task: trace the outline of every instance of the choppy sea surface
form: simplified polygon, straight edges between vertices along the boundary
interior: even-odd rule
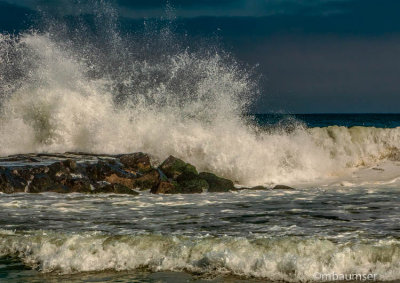
[[[124,195],[102,195],[92,196],[77,194],[66,195],[51,193],[32,195],[24,194],[2,195],[0,199],[0,226],[1,279],[28,283],[32,279],[54,278],[77,279],[79,274],[85,278],[108,278],[119,282],[120,278],[149,282],[159,282],[161,276],[163,282],[176,282],[177,278],[193,280],[208,279],[223,281],[227,275],[230,280],[258,279],[283,280],[296,282],[315,279],[315,274],[324,272],[349,273],[376,273],[381,280],[397,279],[399,275],[400,247],[400,228],[399,189],[330,189],[311,188],[295,191],[242,191],[233,193],[184,195],[157,195],[145,194],[135,197]]]

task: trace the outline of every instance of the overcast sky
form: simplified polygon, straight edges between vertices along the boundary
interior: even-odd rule
[[[196,36],[218,34],[224,46],[233,53],[241,61],[253,65],[259,63],[258,73],[262,74],[261,86],[263,94],[254,108],[256,112],[280,111],[293,113],[342,112],[399,112],[400,100],[400,1],[395,0],[226,0],[169,0],[178,22],[182,22],[189,35]],[[47,9],[52,12],[65,14],[90,13],[91,5],[80,5],[80,11],[70,1],[0,0],[0,30],[9,31],[23,29],[27,23],[26,16],[38,9]],[[121,17],[131,21],[136,21],[165,15],[165,0],[119,0],[112,2]]]

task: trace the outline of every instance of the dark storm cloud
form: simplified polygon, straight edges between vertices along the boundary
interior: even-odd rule
[[[295,14],[299,13],[318,14],[329,14],[343,12],[335,6],[335,3],[352,0],[262,0],[255,1],[241,0],[218,0],[216,1],[208,0],[138,0],[134,1],[122,0],[116,0],[112,1],[103,1],[112,3],[119,11],[123,16],[132,18],[153,17],[159,17],[164,14],[166,6],[174,7],[175,12],[178,17],[193,17],[212,16],[223,17],[240,16],[259,17],[280,14]],[[89,13],[92,6],[95,1],[75,1],[61,0],[57,1],[45,0],[6,0],[5,2],[23,7],[27,7],[31,9],[48,9],[68,14],[75,14],[80,12]]]
[[[255,112],[263,112],[269,110],[300,112],[399,112],[399,100],[400,88],[399,84],[400,64],[400,37],[396,35],[391,37],[344,37],[321,35],[313,36],[274,36],[263,40],[254,45],[248,45],[240,54],[243,61],[255,63],[260,63],[260,71],[264,76],[264,95],[255,108]]]
[[[172,0],[167,2],[176,9],[176,13],[178,17],[200,17],[205,16],[228,17],[241,17],[245,16],[254,17],[259,17],[280,14],[294,14],[307,12],[319,14],[326,14],[340,12],[334,7],[330,7],[329,3],[340,2],[344,0],[308,0],[304,1],[294,0],[261,0],[257,1],[237,0],[232,0],[212,1],[206,0],[196,1]],[[144,11],[154,15],[158,14],[162,15],[163,11],[162,7],[165,6],[166,1],[135,1],[134,4],[130,1],[120,1],[117,3],[124,8],[124,11],[127,16],[135,17]]]

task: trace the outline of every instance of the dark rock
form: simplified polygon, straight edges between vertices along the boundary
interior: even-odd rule
[[[196,193],[201,193],[208,190],[209,188],[209,186],[206,180],[200,178],[196,178],[196,179],[181,181],[183,182],[178,183],[179,187],[181,193],[185,194]]]
[[[262,186],[254,186],[256,187],[247,188],[250,190],[269,190],[269,188]]]
[[[97,194],[98,193],[113,193],[114,191],[114,184],[111,184],[105,181],[101,181],[94,183],[94,184],[91,190],[91,193]]]
[[[234,185],[232,181],[224,178],[219,177],[214,174],[206,172],[203,172],[199,174],[200,178],[206,180],[209,186],[208,191],[209,192],[227,192],[233,190],[234,190]]]
[[[7,168],[1,168],[0,166],[0,192],[8,193],[23,192],[24,192],[27,185],[27,181],[26,181],[20,177],[17,173]]]
[[[0,173],[0,192],[3,192],[8,194],[13,193],[14,193],[14,187],[10,184],[9,180],[4,173]]]
[[[77,169],[77,165],[76,161],[69,159],[66,160],[57,162],[55,162],[48,166],[49,170],[49,173],[54,175],[58,173],[64,173],[64,174],[73,172]]]
[[[88,178],[93,181],[103,181],[111,176],[115,176],[120,178],[121,179],[135,179],[138,175],[122,170],[121,168],[114,160],[104,161],[102,160],[94,164],[90,163],[85,164],[86,168],[85,172]],[[121,181],[117,181],[122,184],[127,185]],[[122,181],[127,182],[129,181]]]
[[[77,163],[76,161],[71,159],[66,159],[68,160],[62,161],[62,162],[65,167],[70,169],[71,172],[74,172],[77,168]]]
[[[69,168],[65,166],[63,162],[57,162],[48,166],[49,171],[47,173],[53,181],[53,182],[63,184],[67,183],[66,182],[66,180],[70,178],[70,170]]]
[[[138,195],[139,193],[127,187],[120,184],[111,184],[107,182],[103,181],[95,183],[94,185],[94,189],[90,192],[94,194],[103,193],[108,193],[123,194]]]
[[[237,188],[233,189],[236,191],[243,190],[255,190],[253,191],[260,190],[271,190],[270,188],[263,186],[257,186],[253,187],[245,187]],[[271,189],[276,190],[295,190],[295,189],[288,186],[282,185],[277,185]]]
[[[69,190],[69,192],[90,193],[91,193],[92,189],[91,188],[91,184],[89,180],[84,178],[72,178],[67,180],[65,184],[65,185]]]
[[[142,190],[147,190],[155,188],[157,188],[160,182],[160,174],[158,170],[154,169],[152,169],[152,170],[141,176],[135,179],[134,182],[135,187],[139,188],[142,192]]]
[[[130,154],[109,156],[105,155],[95,155],[89,154],[85,155],[85,163],[78,163],[73,159],[82,158],[64,154],[29,155],[9,157],[11,162],[22,163],[18,166],[0,167],[0,191],[10,193],[26,191],[36,193],[48,191],[62,193],[78,192],[83,193],[106,193],[139,194],[133,189],[149,190],[153,193],[161,194],[190,193],[200,193],[205,191],[214,192],[221,192],[236,191],[245,189],[252,190],[269,190],[263,186],[258,186],[250,188],[235,188],[232,181],[207,172],[198,173],[194,166],[170,155],[157,169],[152,167],[150,158],[147,154],[139,152]],[[34,161],[44,162],[55,161],[47,166],[39,164],[26,164],[27,157],[38,158]],[[272,189],[285,190],[294,190],[291,186],[277,185]],[[7,162],[7,158],[0,159]]]
[[[36,174],[31,182],[28,187],[28,192],[33,193],[38,193],[47,191],[53,187],[54,187],[55,184],[48,174],[42,173],[38,174]]]
[[[45,174],[49,172],[49,168],[46,166],[36,166],[32,167],[21,167],[15,168],[13,169],[13,173],[17,176],[28,182],[28,181],[32,181],[34,177],[34,175],[39,174]]]
[[[193,173],[197,175],[198,173],[195,167],[192,165],[172,156],[169,156],[159,167],[164,174],[169,178],[175,179],[180,175],[184,173]]]
[[[157,187],[151,189],[151,192],[157,194],[175,194],[180,193],[184,194],[197,193],[201,193],[209,188],[208,184],[205,180],[201,179],[198,175],[191,172],[189,172],[180,175],[176,180],[162,180]]]
[[[57,183],[54,184],[46,188],[47,193],[48,192],[65,193],[70,193],[72,192],[70,188],[70,187]]]
[[[118,184],[129,188],[132,189],[136,188],[135,184],[135,180],[133,178],[125,177],[121,177],[114,173],[109,176],[106,176],[104,179],[105,181],[110,183],[113,184]]]
[[[159,177],[161,181],[167,181],[168,179],[168,177],[158,168],[156,169],[159,174],[160,177]]]
[[[151,171],[152,169],[150,158],[147,154],[140,152],[136,153],[123,155],[122,156],[118,158],[123,165],[124,169],[133,170],[131,171],[138,172],[142,172],[142,173]]]
[[[157,187],[151,189],[151,193],[156,194],[173,194],[180,193],[179,187],[177,183],[174,181],[161,181],[158,185]]]
[[[277,185],[272,188],[274,190],[294,190],[296,189],[285,185]]]
[[[106,176],[110,176],[113,172],[112,167],[107,163],[103,161],[100,161],[94,164],[90,163],[86,163],[86,173],[89,179],[93,181],[101,181],[105,180]]]
[[[259,190],[269,190],[269,188],[262,186],[257,186],[253,187],[242,187],[231,189],[234,191],[250,190],[258,191]]]
[[[181,193],[201,193],[208,190],[209,186],[206,180],[200,178],[199,174],[194,173],[194,172],[189,171],[181,174],[176,178],[176,180],[178,184],[178,188]]]
[[[113,185],[114,187],[114,193],[119,194],[126,194],[135,195],[139,195],[139,193],[125,186],[119,184],[115,184]]]

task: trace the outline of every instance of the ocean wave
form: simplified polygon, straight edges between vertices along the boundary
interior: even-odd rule
[[[345,127],[307,128],[296,122],[289,132],[284,128],[262,129],[252,123],[243,114],[257,94],[257,83],[252,77],[252,72],[240,66],[230,55],[220,51],[201,49],[194,51],[179,45],[169,33],[151,34],[152,41],[157,42],[158,52],[150,52],[148,37],[142,47],[137,41],[123,39],[117,32],[100,33],[99,38],[83,33],[69,37],[65,34],[57,34],[54,28],[49,32],[28,32],[15,36],[0,34],[0,63],[0,106],[0,155],[34,152],[50,152],[83,151],[95,153],[121,153],[142,151],[152,154],[156,162],[173,155],[193,164],[201,171],[211,171],[244,185],[252,185],[301,182],[339,177],[363,166],[374,165],[382,160],[399,160],[400,128],[384,129],[369,127]]]
[[[321,239],[300,239],[295,237],[274,239],[262,238],[254,239],[227,237],[218,238],[210,237],[183,237],[156,235],[130,235],[110,236],[93,233],[70,234],[47,231],[36,232],[14,233],[5,230],[0,233],[0,255],[16,257],[26,265],[42,272],[52,272],[68,274],[91,271],[113,270],[118,271],[145,269],[152,271],[183,271],[206,275],[216,275],[221,274],[263,278],[293,282],[317,281],[316,274],[376,274],[381,281],[400,279],[400,242],[396,240],[382,240],[374,243],[340,244]]]

